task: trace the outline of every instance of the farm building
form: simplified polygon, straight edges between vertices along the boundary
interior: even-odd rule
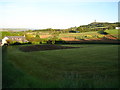
[[[1,46],[3,46],[3,45],[8,43],[7,40],[9,40],[17,42],[25,42],[23,43],[28,42],[25,37],[26,36],[6,36],[2,39],[2,42]]]

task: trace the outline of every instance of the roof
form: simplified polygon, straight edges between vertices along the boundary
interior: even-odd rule
[[[5,37],[12,38],[26,38],[23,36],[7,36]]]

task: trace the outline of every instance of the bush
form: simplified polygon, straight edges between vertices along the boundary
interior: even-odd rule
[[[102,34],[107,35],[108,33],[103,30],[97,32],[100,34]]]
[[[32,44],[40,44],[40,42],[32,42]]]
[[[83,36],[78,36],[80,37],[75,37],[75,39],[84,40],[86,38]]]
[[[65,41],[55,41],[55,44],[65,44]]]
[[[19,42],[15,42],[15,43],[10,44],[12,45],[21,45],[21,43]]]
[[[24,43],[27,44],[33,44],[30,42],[26,42],[28,43]]]

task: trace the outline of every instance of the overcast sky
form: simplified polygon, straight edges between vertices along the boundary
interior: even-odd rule
[[[50,28],[60,28],[62,29],[77,26],[88,24],[94,21],[95,20],[99,22],[117,22],[118,20],[118,1],[120,0],[82,0],[84,1],[78,0],[0,0],[0,28],[33,28],[37,29]]]

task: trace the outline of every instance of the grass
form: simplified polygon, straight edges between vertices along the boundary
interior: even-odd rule
[[[120,33],[119,35],[120,31],[119,29],[114,29],[110,30],[106,30],[104,31],[108,33],[114,37],[118,38],[119,41],[120,39]]]
[[[98,31],[92,31],[90,32],[78,33],[68,33],[60,34],[59,37],[74,37],[87,35],[101,35],[96,32]]]
[[[79,46],[83,48],[66,49],[62,50],[54,50],[30,52],[26,53],[19,50],[19,46],[8,46],[6,50],[3,55],[5,55],[4,57],[3,65],[4,73],[3,71],[4,78],[3,87],[11,88],[18,88],[16,87],[23,88],[117,88],[119,87],[119,83],[118,78],[119,78],[118,71],[118,45],[96,45],[90,44],[92,45],[84,44],[79,44],[75,45],[68,45],[71,46]]]
[[[91,31],[91,32],[77,33],[70,33],[60,34],[59,37],[62,38],[60,37],[65,37],[69,38],[72,37],[73,39],[73,37],[77,39],[90,39],[103,38],[105,37],[105,35],[99,34],[98,31]],[[115,29],[111,29],[113,30],[105,30],[105,32],[109,33],[107,34],[114,36],[112,37],[116,37],[120,40],[119,30]]]
[[[99,34],[98,31],[91,31],[89,32],[76,33],[70,33],[60,34],[59,37],[60,39],[62,37],[71,38],[71,37],[79,40],[84,39],[93,39],[104,38],[105,36],[106,35]]]
[[[117,29],[114,29],[110,30],[106,30],[104,31],[110,34],[119,34],[119,30]]]

